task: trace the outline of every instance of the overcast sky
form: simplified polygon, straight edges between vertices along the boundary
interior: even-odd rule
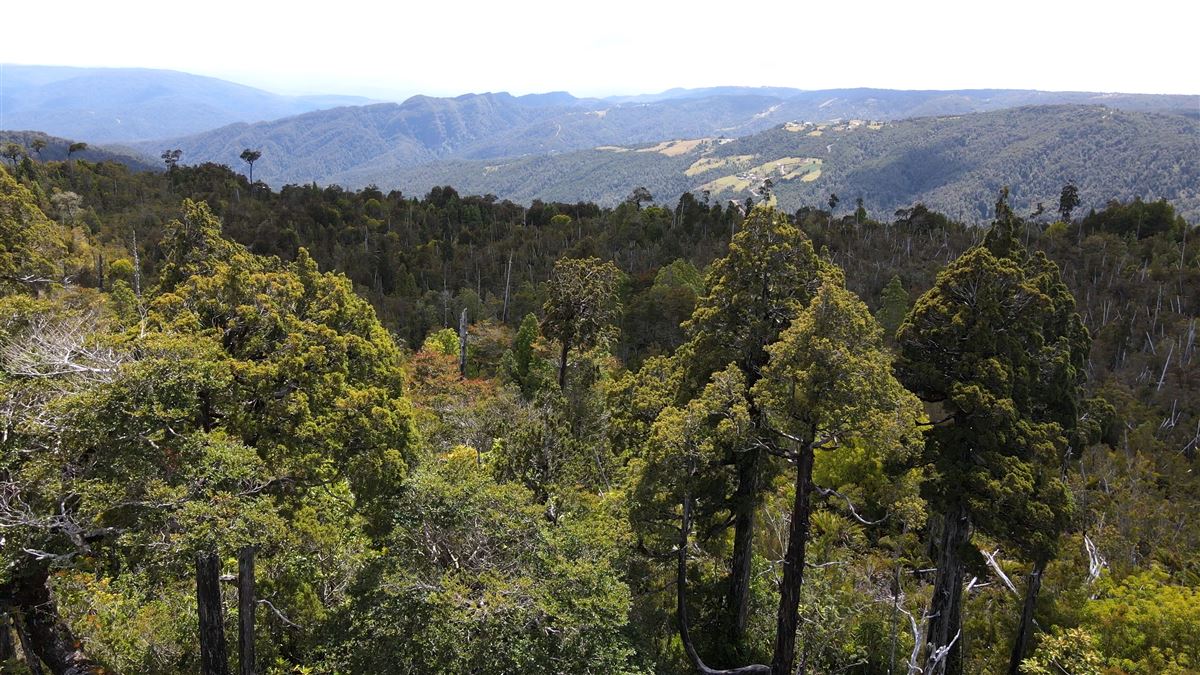
[[[1200,94],[1200,3],[1195,0],[1088,0],[1011,0],[1004,2],[906,0],[849,2],[600,0],[585,2],[427,0],[423,2],[346,0],[323,2],[123,0],[67,2],[45,0],[6,2],[0,63],[166,68],[219,77],[284,93],[336,93],[398,98],[415,93],[439,95],[506,90],[516,94],[562,90],[584,96],[656,92],[668,88],[734,84],[784,86],[811,89],[864,86],[905,89],[1005,88]]]

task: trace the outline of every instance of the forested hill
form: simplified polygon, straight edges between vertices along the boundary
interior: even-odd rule
[[[1075,182],[1086,207],[1099,207],[1111,199],[1169,199],[1186,217],[1200,218],[1200,121],[1180,116],[1120,111],[1098,106],[1039,106],[985,113],[876,123],[859,121],[825,124],[786,124],[740,139],[697,138],[649,144],[622,144],[545,157],[479,161],[446,161],[404,170],[358,169],[336,178],[345,185],[377,184],[381,187],[423,192],[436,185],[452,184],[474,193],[489,193],[516,200],[589,200],[612,206],[640,185],[668,204],[685,191],[709,192],[713,199],[758,200],[765,180],[770,179],[772,193],[785,210],[822,202],[835,193],[848,205],[861,196],[869,211],[890,213],[919,201],[966,222],[985,222],[998,189],[1011,184],[1013,207],[1028,214],[1040,203],[1049,208],[1064,183]]]
[[[280,671],[379,673],[549,672],[678,675],[771,662],[742,672],[932,672],[949,659],[954,673],[1191,673],[1200,659],[1200,471],[1197,328],[1200,317],[1200,235],[1167,202],[1135,200],[1084,213],[1066,189],[1044,215],[1022,219],[998,191],[990,227],[967,227],[917,204],[898,214],[830,212],[817,202],[787,213],[758,205],[748,213],[687,194],[673,205],[652,205],[642,193],[610,209],[585,202],[520,204],[439,187],[420,197],[310,185],[274,191],[215,164],[150,173],[76,159],[0,168],[0,600],[3,672],[132,673],[198,672],[202,654],[220,662],[215,634],[229,634],[227,665],[237,663],[235,622],[255,616],[258,665]],[[256,609],[234,611],[240,593],[220,583],[249,551],[256,557]]]
[[[136,171],[160,171],[163,165],[135,151],[113,146],[99,146],[50,135],[43,132],[23,131],[0,131],[0,155],[12,166],[19,162],[30,161],[60,161],[70,159],[80,159],[92,162],[115,162],[120,163]]]
[[[256,174],[269,184],[341,182],[352,188],[385,181],[397,171],[441,159],[486,159],[542,155],[603,146],[703,137],[733,138],[749,135],[786,122],[818,122],[856,119],[886,121],[922,116],[963,114],[1049,104],[1102,104],[1116,109],[1181,113],[1200,111],[1200,97],[1000,90],[910,91],[847,89],[813,91],[734,87],[666,92],[659,96],[604,99],[578,99],[564,93],[515,97],[505,93],[469,94],[453,98],[416,96],[402,103],[342,108],[253,124],[237,124],[184,137],[163,138],[141,143],[137,147],[152,157],[167,149],[181,148],[185,163],[235,163],[243,148],[257,148],[265,153]]]
[[[167,70],[132,68],[93,68],[0,64],[3,85],[0,89],[0,130],[35,130],[94,143],[123,142],[200,132],[235,122],[267,120],[335,106],[367,103],[368,98],[349,96],[285,96],[223,80]]]

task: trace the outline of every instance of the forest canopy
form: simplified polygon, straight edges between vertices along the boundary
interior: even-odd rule
[[[1095,212],[1016,214],[1002,190],[985,227],[965,226],[918,203],[877,220],[864,205],[839,211],[832,196],[789,213],[774,209],[768,195],[731,205],[690,193],[667,205],[648,191],[609,209],[588,202],[519,204],[439,186],[423,196],[294,184],[275,191],[216,164],[137,173],[118,164],[71,158],[0,168],[0,658],[5,672],[104,673],[228,672],[244,665],[240,626],[253,615],[256,672],[847,673],[1190,673],[1200,665],[1200,555],[1196,325],[1200,310],[1200,240],[1168,201],[1115,201]],[[216,631],[227,643],[215,668],[196,577],[205,560],[216,564]],[[239,605],[239,561],[253,550],[256,599]]]

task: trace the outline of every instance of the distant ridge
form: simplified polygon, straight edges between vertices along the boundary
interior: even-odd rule
[[[843,209],[853,210],[855,198],[862,197],[869,212],[880,218],[919,202],[966,222],[985,222],[1001,186],[1011,186],[1011,203],[1024,214],[1034,211],[1038,202],[1052,212],[1064,183],[1076,183],[1084,208],[1101,208],[1109,199],[1167,199],[1191,222],[1200,221],[1200,121],[1184,116],[1116,110],[1101,106],[1036,106],[974,114],[916,118],[883,123],[785,124],[737,140],[697,139],[649,144],[612,145],[549,156],[466,161],[452,160],[380,173],[368,168],[333,178],[343,185],[374,185],[420,195],[437,185],[451,185],[467,194],[491,194],[521,202],[589,200],[611,205],[625,198],[635,187],[644,186],[664,205],[672,205],[685,190],[721,201],[762,200],[761,188],[766,178],[772,179],[771,195],[784,209],[824,205],[831,193],[839,194]]]
[[[402,103],[343,107],[253,124],[235,124],[197,134],[137,143],[133,146],[154,157],[165,148],[181,148],[185,164],[212,161],[236,166],[241,150],[250,146],[264,151],[254,173],[270,184],[342,181],[358,176],[368,183],[400,171],[438,161],[505,158],[549,155],[608,145],[625,145],[681,138],[744,137],[790,121],[818,122],[855,119],[886,121],[925,116],[955,115],[1047,104],[1098,104],[1125,110],[1177,112],[1200,107],[1200,97],[1126,94],[1060,93],[1014,90],[906,91],[863,89],[804,91],[781,88],[726,87],[702,90],[670,90],[654,100],[580,99],[563,92],[516,97],[504,92],[467,94],[451,98],[415,96]]]
[[[0,131],[0,146],[11,142],[20,145],[31,159],[38,161],[62,161],[69,158],[94,162],[116,162],[125,165],[134,171],[159,171],[165,168],[162,164],[135,151],[115,146],[98,146],[90,145],[85,149],[69,154],[68,150],[73,140],[52,136],[39,131]],[[35,139],[45,144],[39,151],[32,150]]]
[[[3,73],[0,101],[4,113],[0,129],[34,129],[58,136],[85,139],[90,143],[123,142],[194,133],[237,122],[250,122],[273,119],[340,105],[369,103],[367,98],[339,96],[285,96],[214,78],[167,70],[123,68],[86,68],[0,64]]]

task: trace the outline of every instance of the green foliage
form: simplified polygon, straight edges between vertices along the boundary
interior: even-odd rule
[[[861,300],[843,287],[839,272],[827,272],[812,301],[768,349],[772,356],[752,394],[771,425],[799,443],[829,449],[860,441],[884,454],[897,453],[903,461],[905,451],[915,446],[915,424],[922,412],[918,400],[900,385],[892,374],[891,355],[883,348],[882,331]]]
[[[22,524],[7,531],[0,555],[18,571],[38,564],[24,549],[46,551],[66,573],[87,569],[124,596],[101,616],[93,611],[101,587],[62,596],[64,614],[79,634],[100,642],[95,653],[110,665],[151,672],[187,670],[195,649],[171,631],[146,633],[136,627],[158,615],[186,616],[191,561],[197,551],[217,550],[228,556],[243,544],[259,547],[261,594],[299,625],[316,626],[339,600],[368,541],[366,535],[386,532],[393,501],[418,453],[418,443],[403,390],[400,351],[366,305],[337,274],[321,273],[303,250],[293,264],[256,257],[220,236],[220,225],[203,204],[188,204],[186,219],[174,225],[164,246],[170,253],[161,293],[149,301],[146,318],[138,328],[124,332],[121,305],[131,302],[127,287],[115,286],[116,324],[87,309],[87,295],[72,290],[43,302],[13,303],[21,315],[6,331],[2,400],[13,416],[3,442],[3,469],[17,492],[5,495],[3,515]],[[264,629],[264,655],[276,654],[305,636],[277,623]],[[93,529],[106,534],[93,543],[76,533]],[[135,611],[138,597],[162,599]],[[121,633],[140,638],[112,643],[108,639]]]
[[[587,349],[609,341],[611,327],[619,316],[621,308],[616,291],[622,274],[612,262],[602,262],[596,258],[582,259],[562,259],[556,262],[550,279],[547,283],[547,298],[543,308],[542,331],[546,336],[558,341],[561,346],[559,385],[564,388],[568,356],[571,349]]]
[[[688,261],[683,259],[677,259],[659,269],[655,276],[654,287],[659,288],[676,288],[680,287],[688,289],[698,296],[704,292],[704,278],[701,272],[692,264]]]
[[[929,610],[929,554],[937,523],[925,516],[963,498],[977,526],[976,541],[1023,588],[1024,571],[1040,556],[1059,551],[1047,570],[1036,612],[1035,662],[1065,661],[1070,646],[1121,672],[1186,672],[1194,669],[1194,591],[1200,581],[1194,331],[1200,297],[1200,240],[1157,202],[1117,204],[1084,218],[1081,225],[1006,222],[977,247],[983,234],[920,205],[905,208],[891,223],[832,218],[822,207],[790,215],[755,208],[745,220],[708,195],[684,196],[676,208],[531,203],[528,207],[441,187],[422,197],[293,185],[276,193],[215,165],[136,175],[115,164],[23,163],[3,188],[6,253],[24,273],[42,270],[50,282],[6,286],[0,299],[0,594],[47,571],[60,617],[86,650],[112,671],[185,672],[196,667],[192,553],[215,547],[231,573],[235,546],[259,547],[259,591],[296,626],[260,608],[262,663],[280,671],[689,672],[675,636],[673,573],[681,497],[696,499],[688,554],[689,602],[701,652],[715,664],[735,665],[770,652],[795,482],[780,475],[786,463],[766,452],[743,482],[744,459],[768,442],[788,450],[777,431],[800,437],[812,423],[839,431],[815,454],[814,483],[846,496],[814,497],[796,655],[814,672],[901,671],[912,647],[907,612],[918,618]],[[612,292],[626,311],[594,349],[572,349],[569,387],[550,386],[556,344],[540,337],[536,317],[557,259],[609,255],[621,272]],[[969,671],[990,673],[1004,664],[1020,603],[975,555],[965,565],[980,583],[967,595],[963,644]],[[896,279],[915,297],[934,288],[917,304],[898,344],[904,376],[920,384],[932,428],[928,454],[916,457],[909,437],[916,412],[886,383],[890,358],[857,296],[878,299],[882,321]],[[754,520],[746,643],[736,662],[725,642],[734,528],[738,505],[751,503]],[[412,346],[454,322],[465,307],[472,325],[468,378],[460,378],[453,355],[417,350],[406,363],[390,329]],[[1096,337],[1089,351],[1074,312]],[[79,211],[52,195],[79,195]],[[1060,641],[1054,627],[1080,627]]]
[[[422,351],[457,357],[460,353],[460,345],[458,332],[451,328],[444,328],[427,336],[421,348]]]
[[[682,407],[667,407],[660,412],[653,424],[644,454],[634,463],[634,498],[631,516],[639,534],[660,546],[668,549],[677,543],[676,511],[687,493],[699,498],[697,531],[704,531],[706,519],[716,520],[725,506],[718,499],[707,499],[706,495],[720,495],[728,488],[721,486],[732,478],[724,458],[740,448],[750,432],[749,404],[743,374],[733,365],[725,370],[717,373],[699,395]]]
[[[1080,204],[1078,188],[1073,184],[1069,184],[1064,186],[1060,195],[1058,208],[1061,218],[1065,222],[1070,222],[1073,210]]]
[[[1073,675],[1100,675],[1104,672],[1104,661],[1097,648],[1097,639],[1093,634],[1082,628],[1066,628],[1054,627],[1052,634],[1043,638],[1034,655],[1022,662],[1020,671],[1025,675],[1059,675],[1064,672]]]
[[[668,353],[681,345],[686,338],[680,325],[692,315],[699,296],[704,292],[704,276],[693,264],[685,260],[678,259],[658,270],[648,288],[643,288],[644,279],[635,280],[628,305],[623,318],[620,354],[631,368],[639,367],[642,357]]]
[[[1129,673],[1192,673],[1200,664],[1200,589],[1173,584],[1161,569],[1151,569],[1133,574],[1117,583],[1107,580],[1098,598],[1086,604],[1083,611],[1083,626],[1096,636],[1107,665]]]
[[[929,489],[941,508],[965,504],[973,520],[985,531],[1005,538],[1037,558],[1051,555],[1072,508],[1070,496],[1058,474],[1068,437],[1078,421],[1084,366],[1090,340],[1056,266],[1040,253],[1029,256],[1016,240],[1012,221],[999,221],[988,234],[985,244],[972,249],[943,269],[932,289],[920,298],[898,332],[901,359],[898,368],[906,385],[924,400],[936,403],[938,422],[927,431],[927,450],[939,474]]]
[[[68,620],[96,658],[109,665],[117,672],[168,673],[199,667],[198,654],[191,645],[195,640],[192,629],[198,622],[195,606],[184,592],[157,596],[147,595],[147,578],[128,575],[116,578],[106,577],[97,578],[84,572],[61,572],[53,581],[55,593]]]
[[[755,207],[731,242],[726,256],[715,261],[708,272],[706,294],[699,300],[695,311],[684,327],[689,340],[691,383],[702,386],[710,374],[735,362],[748,377],[757,377],[757,371],[767,360],[766,346],[773,343],[812,296],[818,284],[818,261],[808,238],[780,213],[766,207]]]
[[[21,291],[39,291],[74,276],[90,257],[89,247],[78,232],[56,224],[44,215],[31,192],[0,167],[0,294]]]
[[[1107,232],[1123,237],[1132,235],[1137,240],[1160,234],[1167,234],[1179,238],[1188,228],[1182,217],[1177,215],[1174,207],[1165,200],[1145,202],[1137,198],[1128,203],[1110,202],[1103,211],[1089,213],[1078,226],[1086,232]]]
[[[894,275],[882,291],[879,308],[875,316],[882,327],[885,335],[890,338],[895,336],[896,332],[910,308],[910,297],[899,276]]]
[[[514,483],[494,483],[471,451],[462,448],[414,473],[396,516],[395,536],[387,542],[387,553],[368,565],[354,592],[355,601],[332,624],[332,645],[324,662],[332,670],[367,673],[404,672],[641,672],[625,631],[630,593],[620,578],[618,556],[627,541],[609,503],[586,498],[564,506],[552,521],[530,492]]]
[[[183,204],[183,218],[169,222],[164,233],[163,245],[164,257],[160,281],[165,289],[170,289],[187,278],[211,276],[219,264],[229,264],[236,259],[250,261],[238,254],[238,245],[221,237],[221,224],[207,203],[185,200]]]
[[[507,378],[517,385],[523,397],[528,401],[550,381],[549,364],[536,353],[535,345],[541,334],[536,316],[531,313],[524,316],[513,342],[511,350],[505,354],[504,368]]]

